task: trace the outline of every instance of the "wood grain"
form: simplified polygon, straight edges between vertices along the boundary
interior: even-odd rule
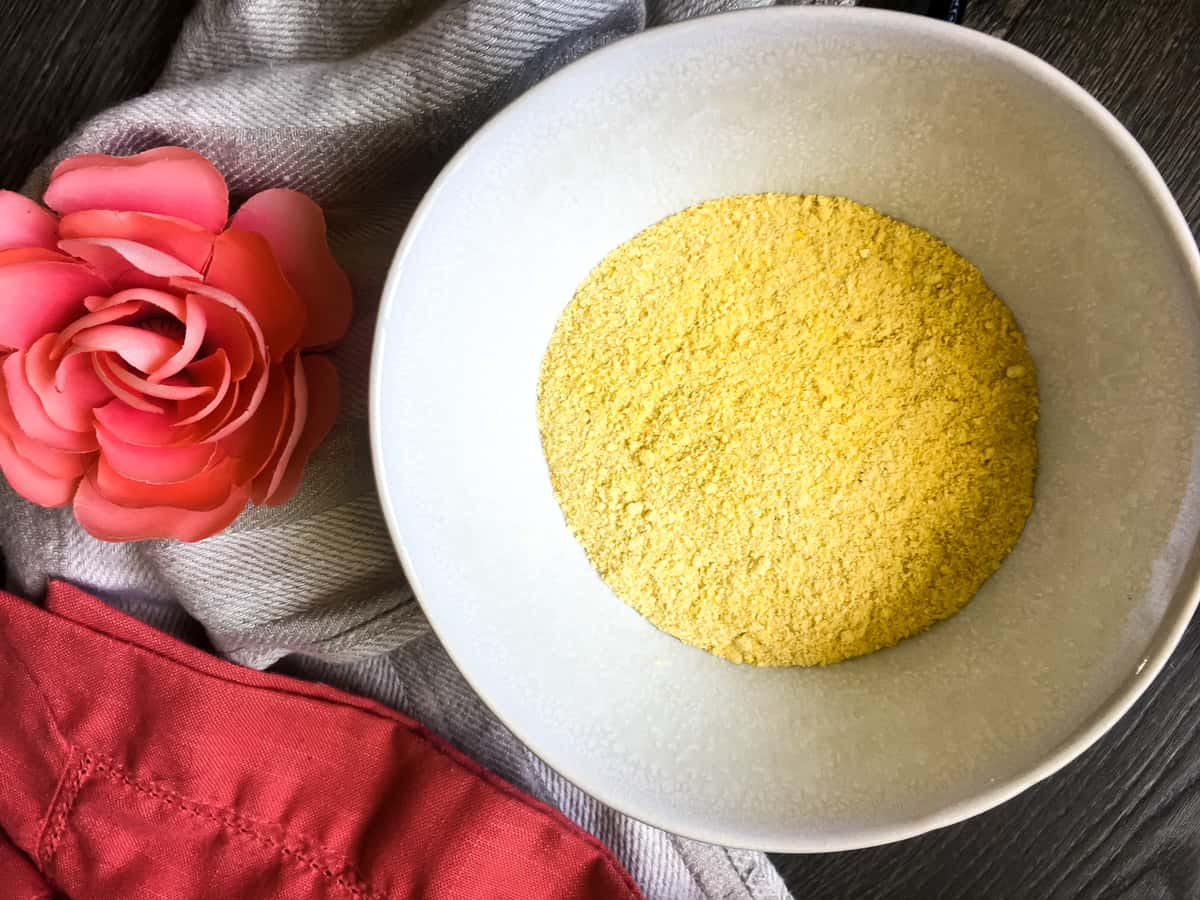
[[[145,91],[158,75],[192,1],[187,0],[0,0],[0,119],[0,188],[18,188],[30,170],[81,120],[128,97]]]
[[[1022,14],[1036,0],[969,0],[963,24],[996,37],[1005,38],[1012,27],[1019,19]]]
[[[895,845],[841,854],[774,857],[799,900],[992,900],[1037,900],[1041,898],[1200,899],[1200,623],[1193,625],[1162,674],[1132,711],[1099,743],[1064,770],[997,809],[956,826]],[[1195,234],[1200,228],[1200,16],[1194,0],[970,0],[966,24],[1006,38],[1045,59],[1088,88],[1118,117],[1150,153],[1175,195]]]

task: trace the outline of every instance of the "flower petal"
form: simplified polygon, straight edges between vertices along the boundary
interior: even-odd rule
[[[269,383],[269,371],[268,364],[256,359],[252,366],[251,371],[243,381],[239,383],[239,392],[236,405],[231,412],[228,422],[212,435],[210,440],[221,441],[246,424],[260,407]]]
[[[214,353],[189,365],[186,371],[193,383],[211,388],[213,393],[209,397],[182,401],[178,406],[180,418],[177,425],[184,426],[195,424],[208,429],[207,434],[213,433],[227,421],[236,401],[236,387],[232,383],[232,374],[227,355],[223,349],[218,348]],[[201,424],[211,415],[213,419],[210,427]]]
[[[215,233],[222,228],[228,215],[228,194],[224,180],[214,166],[201,155],[182,148],[158,148],[134,156],[120,157],[94,155],[64,161],[54,171],[44,197],[47,206],[63,214],[92,209],[145,212],[180,217]]]
[[[211,254],[214,234],[189,221],[171,216],[137,212],[125,212],[103,209],[88,209],[66,215],[58,223],[58,237],[62,239],[97,238],[114,238],[132,241],[168,255],[196,271],[203,271]]]
[[[0,432],[0,467],[12,488],[28,501],[44,507],[58,507],[66,505],[75,493],[77,479],[58,478],[47,473],[20,455],[7,435]]]
[[[77,355],[69,356],[59,361],[53,353],[55,335],[49,334],[39,339],[26,351],[23,369],[26,379],[36,396],[46,417],[55,425],[68,431],[91,433],[94,408],[111,399],[111,393],[97,378],[86,356]]]
[[[313,451],[322,443],[336,422],[339,405],[339,388],[337,370],[326,357],[319,355],[303,355],[301,359],[303,376],[307,390],[307,415],[299,439],[293,447],[282,474],[278,473],[272,478],[272,486],[266,499],[267,506],[278,506],[291,499],[302,480],[304,468]]]
[[[45,474],[53,478],[72,480],[79,478],[84,472],[91,459],[91,454],[63,451],[32,440],[21,431],[14,417],[8,401],[6,391],[0,389],[0,434],[7,436],[17,454],[24,460],[32,464]]]
[[[138,301],[103,306],[86,314],[68,324],[53,337],[53,346],[50,353],[51,358],[57,359],[65,354],[76,334],[94,327],[128,319],[140,314],[144,308],[144,304]]]
[[[201,277],[198,271],[173,256],[147,245],[126,239],[125,238],[80,238],[59,240],[58,246],[61,250],[85,261],[111,283],[131,280],[129,275],[140,273],[156,278],[189,277],[197,278]]]
[[[85,304],[90,312],[100,312],[117,305],[128,303],[134,301],[141,301],[153,305],[182,322],[186,313],[186,306],[183,297],[168,292],[147,287],[136,287],[117,292],[107,297],[89,297],[85,299]]]
[[[207,318],[202,298],[194,298],[185,299],[184,328],[184,338],[179,350],[158,367],[148,373],[149,381],[159,382],[177,374],[193,361],[200,350],[207,332]]]
[[[41,261],[60,262],[68,262],[73,263],[77,262],[68,255],[56,249],[49,249],[42,247],[21,247],[15,248],[0,249],[0,266],[12,265],[21,262]]]
[[[168,145],[150,149],[137,154],[125,156],[112,156],[104,154],[82,154],[67,158],[59,162],[51,172],[51,181],[68,172],[95,166],[136,166],[153,160],[168,159],[177,160],[197,157],[204,158],[192,150],[178,146]]]
[[[139,446],[123,441],[98,422],[95,430],[102,456],[118,473],[130,479],[155,484],[172,483],[186,480],[197,475],[207,467],[213,459],[217,448],[209,443],[170,447],[162,446]]]
[[[29,247],[54,248],[57,238],[55,217],[37,203],[13,191],[0,190],[0,249]]]
[[[104,456],[100,456],[95,473],[95,487],[106,500],[124,507],[140,508],[164,506],[197,511],[213,510],[225,502],[234,486],[232,479],[233,463],[228,457],[190,479],[170,484],[152,484],[128,479],[111,467]]]
[[[61,261],[47,259],[29,260],[0,265],[0,347],[26,348],[45,333],[57,331],[86,311],[82,301],[86,296],[108,290],[105,282],[85,265],[64,257]]]
[[[144,372],[153,371],[170,359],[181,348],[181,343],[151,330],[122,324],[103,324],[81,331],[73,337],[72,347],[94,351],[108,351],[117,354],[130,365]]]
[[[205,284],[225,291],[242,301],[262,331],[273,361],[280,361],[286,353],[296,347],[305,327],[305,308],[283,274],[266,240],[258,234],[237,230],[227,230],[216,238],[210,263],[204,279]]]
[[[224,350],[228,356],[234,381],[240,380],[246,376],[250,369],[256,354],[256,336],[244,316],[223,302],[198,294],[189,294],[186,299],[200,308],[204,312],[206,331],[206,342],[210,347]],[[265,356],[265,343],[263,343],[262,355]]]
[[[115,378],[125,387],[145,397],[158,400],[177,401],[210,396],[214,390],[210,387],[193,385],[185,378],[174,377],[161,382],[153,382],[130,371],[127,366],[109,356],[108,374]]]
[[[196,294],[218,302],[238,314],[239,319],[251,335],[253,344],[257,349],[260,356],[266,357],[267,351],[267,342],[260,324],[254,316],[252,310],[236,296],[214,285],[183,278],[170,280],[170,286],[185,291],[185,294]],[[214,316],[209,314],[210,323]],[[210,308],[206,307],[207,314]]]
[[[222,449],[234,459],[234,480],[239,484],[246,484],[256,477],[276,454],[290,430],[293,403],[291,378],[284,364],[273,363],[270,368],[268,386],[257,412],[241,427],[221,441]]]
[[[237,382],[231,384],[223,399],[202,417],[187,416],[189,420],[195,419],[195,439],[213,442],[241,407],[246,394],[250,393],[252,385]],[[185,401],[179,405],[185,409],[189,401]]]
[[[160,410],[153,413],[133,407],[121,399],[115,399],[95,410],[94,421],[125,444],[141,447],[168,447],[195,443],[192,430],[180,427],[176,414]]]
[[[105,352],[91,353],[92,368],[98,378],[111,393],[119,400],[133,408],[147,413],[161,416],[165,412],[162,406],[142,396],[122,383],[115,371],[116,355]]]
[[[121,506],[105,499],[100,493],[92,477],[84,477],[75,496],[74,513],[83,528],[95,537],[109,541],[128,541],[158,538],[170,538],[189,542],[203,539],[219,532],[230,525],[244,509],[248,498],[245,489],[235,487],[222,505],[208,511],[192,511],[166,506],[135,508]]]
[[[95,450],[98,446],[93,433],[65,429],[49,418],[26,373],[25,351],[16,351],[6,357],[0,370],[3,374],[3,380],[11,410],[21,431],[32,439],[61,450],[83,452]]]
[[[265,467],[252,482],[250,493],[251,500],[256,504],[263,504],[278,486],[292,453],[298,443],[308,415],[308,399],[305,375],[298,353],[292,353],[283,365],[287,374],[285,383],[291,392],[289,407],[283,428],[272,455]]]
[[[250,197],[234,215],[229,228],[254,232],[264,237],[271,247],[283,273],[304,304],[307,312],[305,327],[299,343],[302,348],[327,347],[339,341],[349,328],[352,312],[352,294],[349,279],[333,257],[328,245],[325,219],[321,207],[304,194],[288,189],[270,189]]]

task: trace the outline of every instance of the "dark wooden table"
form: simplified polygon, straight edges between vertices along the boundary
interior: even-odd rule
[[[1200,624],[1193,624],[1165,670],[1146,695],[1106,737],[1065,770],[995,810],[958,825],[899,844],[843,854],[775,857],[798,900],[895,898],[1019,900],[1049,898],[1200,899]],[[965,25],[1002,37],[1044,58],[1092,91],[1139,139],[1160,168],[1195,233],[1200,232],[1200,0],[970,0]],[[150,86],[190,5],[191,0],[0,0],[0,187],[17,187],[31,167],[82,118]]]

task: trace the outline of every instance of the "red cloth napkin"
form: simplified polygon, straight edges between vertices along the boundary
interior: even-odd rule
[[[641,894],[607,849],[555,811],[514,789],[394,710],[328,687],[237,667],[164,635],[66,584],[53,583],[44,609],[0,592],[0,892],[4,897],[141,898],[409,898],[639,898]]]

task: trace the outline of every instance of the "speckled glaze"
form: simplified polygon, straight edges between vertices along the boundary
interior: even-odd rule
[[[901,839],[983,811],[1046,776],[1081,752],[1126,710],[1164,663],[1196,604],[1194,561],[1200,478],[1200,258],[1175,204],[1141,148],[1090,96],[1034,57],[989,37],[913,16],[866,10],[780,9],[722,16],[659,29],[594,53],[535,88],[484,128],[448,166],[409,226],[385,290],[372,373],[372,439],[381,494],[396,544],[425,611],[457,664],[492,709],[549,764],[602,800],[640,819],[702,840],[782,851],[828,851]],[[610,249],[669,213],[714,196],[763,191],[846,195],[931,231],[979,266],[1019,319],[1038,367],[1042,417],[1036,506],[1016,550],[961,614],[894,648],[825,669],[756,669],[732,665],[661,634],[608,592],[569,533],[551,491],[537,431],[535,392],[541,356],[558,316],[584,274]]]

